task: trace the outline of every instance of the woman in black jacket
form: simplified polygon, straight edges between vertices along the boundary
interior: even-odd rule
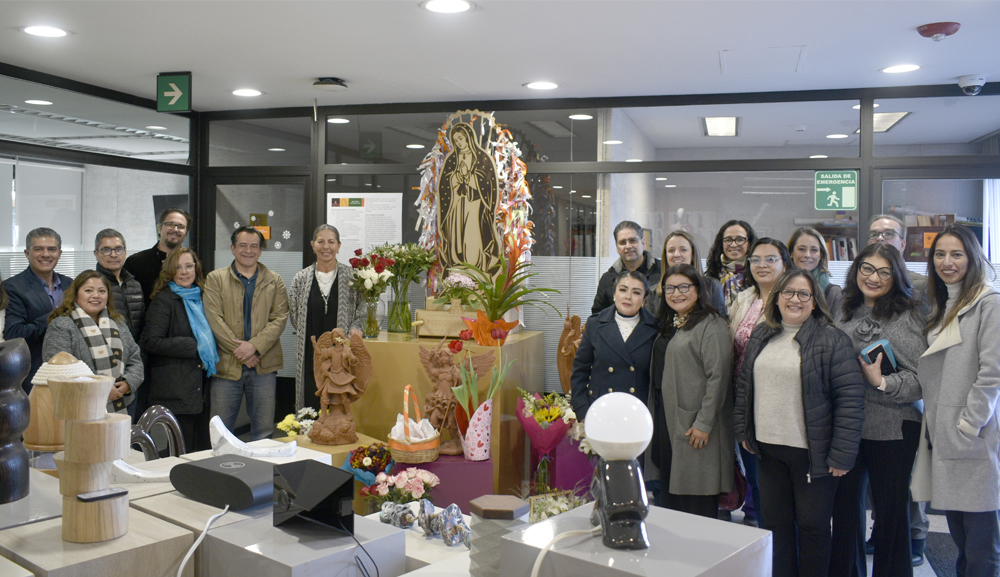
[[[763,527],[773,532],[773,575],[777,577],[796,576],[823,577],[828,574],[831,554],[831,517],[838,479],[853,467],[858,450],[864,416],[865,382],[850,338],[834,326],[821,290],[812,274],[795,268],[780,277],[765,305],[765,323],[756,326],[748,343],[740,375],[737,379],[734,418],[737,439],[746,449],[760,456],[758,471]]]
[[[161,405],[173,412],[179,423],[187,450],[192,451],[208,447],[207,411],[204,403],[206,378],[214,374],[218,357],[215,340],[205,317],[201,294],[204,277],[201,264],[193,250],[180,247],[168,255],[152,291],[141,341],[142,348],[147,354],[150,367],[149,398],[150,405]]]

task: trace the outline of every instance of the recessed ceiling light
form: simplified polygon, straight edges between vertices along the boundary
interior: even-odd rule
[[[555,185],[550,188],[557,189],[562,189],[563,187],[564,186]]]
[[[238,89],[233,91],[234,95],[246,97],[250,97],[261,96],[262,92],[255,89],[245,88],[243,89]]]
[[[287,150],[285,148],[281,148],[275,147],[273,148],[269,148],[268,151],[275,152],[283,152]]]
[[[852,109],[856,110],[860,110],[861,106],[862,105],[858,104],[852,107]],[[874,103],[873,107],[876,108],[880,106],[878,103]]]
[[[592,198],[592,195],[581,195],[581,198]]]
[[[327,122],[333,124],[346,124],[350,122],[350,120],[345,118],[328,118]]]
[[[911,112],[888,112],[884,113],[873,113],[873,131],[876,133],[882,133],[887,132],[909,114]]]
[[[570,190],[570,194],[573,194],[577,192],[576,190]]]
[[[467,11],[473,8],[474,4],[465,0],[430,0],[420,5],[426,10],[438,13],[458,13]]]
[[[569,119],[574,120],[589,120],[593,119],[593,116],[585,114],[573,114],[568,117]]]
[[[658,181],[665,181],[669,179],[666,177],[656,177],[655,180]]]
[[[668,184],[663,186],[666,188],[674,188],[678,185],[670,184]]]
[[[51,105],[54,103],[44,100],[33,99],[27,100],[24,102],[31,105],[46,106]]]
[[[737,117],[706,117],[702,119],[702,124],[705,136],[716,137],[733,137],[737,136],[738,128],[738,121]]]
[[[623,143],[623,141],[617,140],[607,140],[602,142],[604,143],[602,144],[609,145],[618,145]]]
[[[624,162],[635,163],[642,162],[642,159],[628,159]]]
[[[904,64],[900,65],[896,65],[887,67],[880,70],[881,72],[886,73],[903,73],[918,70],[921,66],[910,64]]]
[[[166,130],[166,127],[162,126],[151,125],[149,126],[144,127],[149,130]]]
[[[545,81],[537,81],[535,82],[530,82],[523,85],[525,87],[535,90],[551,90],[559,87],[556,83]]]
[[[825,138],[834,139],[840,139],[847,138],[850,136],[846,134],[830,134],[825,136],[827,137]]]
[[[829,157],[826,155],[812,155],[808,158],[812,159],[827,158]]]
[[[406,145],[406,148],[411,149],[421,149],[425,148],[425,145],[421,144],[410,144]]]
[[[30,26],[22,29],[22,31],[28,34],[41,37],[46,37],[51,38],[67,36],[68,32],[58,28],[47,26]]]

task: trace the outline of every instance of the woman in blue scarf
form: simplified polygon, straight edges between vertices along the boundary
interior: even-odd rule
[[[147,354],[150,368],[149,387],[149,405],[162,405],[174,413],[180,425],[187,452],[208,448],[208,412],[205,400],[207,378],[215,374],[218,355],[214,337],[205,317],[201,291],[204,278],[201,264],[194,251],[188,248],[177,248],[166,257],[159,277],[154,286],[140,345]]]

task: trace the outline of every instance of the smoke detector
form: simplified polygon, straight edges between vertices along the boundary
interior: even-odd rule
[[[959,22],[939,22],[920,26],[916,29],[920,35],[926,38],[930,38],[936,42],[940,41],[946,37],[952,35],[958,31],[961,25]]]
[[[333,77],[320,77],[313,84],[314,88],[333,92],[347,90],[348,87],[345,81],[339,78]]]

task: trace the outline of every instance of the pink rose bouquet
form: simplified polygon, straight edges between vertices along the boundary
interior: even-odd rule
[[[384,502],[406,503],[426,498],[433,488],[440,484],[440,479],[434,474],[428,471],[414,467],[410,467],[394,475],[389,475],[384,472],[379,472],[376,476],[374,484],[361,489],[361,496],[371,499],[379,509]]]

